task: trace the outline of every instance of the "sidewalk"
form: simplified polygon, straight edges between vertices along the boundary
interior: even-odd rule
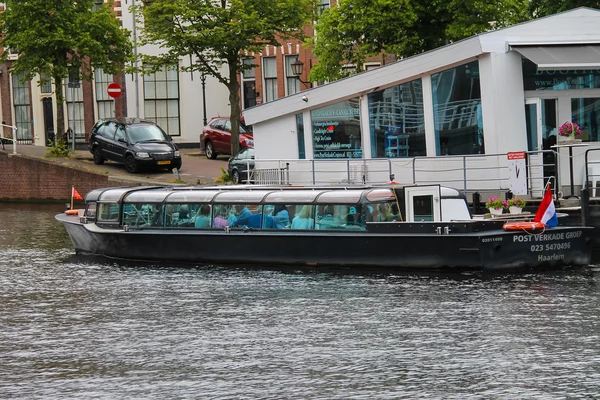
[[[86,150],[75,150],[68,158],[54,157],[46,157],[46,147],[31,145],[17,145],[17,154],[29,157],[43,159],[49,162],[58,163],[70,167],[105,175],[120,181],[129,181],[137,183],[150,185],[154,184],[158,185],[173,184],[177,183],[175,175],[171,171],[161,170],[157,171],[153,170],[142,171],[136,174],[126,172],[123,165],[108,160],[102,165],[95,165],[91,153]],[[204,185],[213,184],[215,179],[222,175],[221,168],[227,170],[229,156],[220,156],[215,160],[209,160],[196,149],[180,149],[182,157],[182,166],[179,172],[181,181],[191,185],[200,184]],[[12,154],[12,145],[5,145],[5,152]]]

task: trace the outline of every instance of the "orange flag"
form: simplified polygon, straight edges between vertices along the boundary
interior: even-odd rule
[[[72,187],[72,198],[76,200],[83,200],[83,198],[82,197],[74,187]]]

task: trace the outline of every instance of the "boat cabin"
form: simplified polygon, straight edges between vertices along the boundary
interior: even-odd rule
[[[86,208],[83,219],[85,223],[94,222],[102,229],[227,229],[356,230],[365,230],[368,222],[444,222],[470,220],[471,216],[465,197],[456,190],[438,185],[421,186],[337,187],[264,187],[256,186],[194,187],[124,187],[92,190],[85,196]]]

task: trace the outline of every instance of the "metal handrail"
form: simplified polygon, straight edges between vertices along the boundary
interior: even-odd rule
[[[2,142],[2,146],[3,150],[5,149],[4,145],[4,141],[9,139],[12,143],[13,150],[13,154],[17,154],[16,147],[17,140],[16,136],[17,132],[17,127],[15,126],[4,124],[0,124],[3,128],[7,127],[12,129],[12,138],[5,138],[1,133],[0,136],[0,141]]]

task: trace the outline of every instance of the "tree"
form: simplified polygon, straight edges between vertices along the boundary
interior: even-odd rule
[[[591,8],[600,9],[600,0],[565,0],[561,1],[547,0],[531,0],[530,5],[530,14],[536,17],[541,17],[565,11],[584,6]]]
[[[231,153],[237,154],[239,147],[239,127],[241,115],[239,76],[241,72],[255,66],[243,63],[244,52],[259,52],[267,45],[279,46],[278,38],[303,38],[302,27],[310,22],[316,7],[314,0],[153,0],[137,6],[135,12],[144,19],[139,21],[141,34],[140,45],[152,44],[160,46],[165,51],[159,55],[140,54],[142,72],[155,71],[164,66],[178,69],[183,72],[197,71],[214,77],[228,88],[229,93],[231,128]],[[196,60],[188,66],[180,66],[179,59],[191,57]],[[228,75],[222,74],[219,67],[228,64]]]
[[[498,28],[529,19],[527,0],[502,0],[495,2],[482,0],[340,0],[337,6],[324,11],[316,25],[316,34],[312,42],[315,55],[320,59],[311,72],[309,80],[334,80],[344,76],[339,65],[346,64],[356,65],[353,73],[361,72],[365,58],[385,53],[393,55],[397,59],[412,56],[485,31],[494,27]]]
[[[23,81],[31,80],[35,75],[51,78],[55,86],[57,105],[57,134],[65,129],[63,102],[64,104],[63,81],[73,72],[84,79],[92,80],[94,68],[101,68],[107,73],[115,74],[121,71],[127,61],[131,58],[132,50],[128,32],[120,27],[120,23],[112,12],[111,3],[97,7],[94,0],[28,0],[7,2],[8,9],[0,14],[0,28],[4,37],[0,40],[0,45],[6,49],[14,49],[18,54],[18,59],[12,64],[10,72],[14,74],[24,73]],[[0,62],[6,62],[8,55],[6,51],[0,58]]]

